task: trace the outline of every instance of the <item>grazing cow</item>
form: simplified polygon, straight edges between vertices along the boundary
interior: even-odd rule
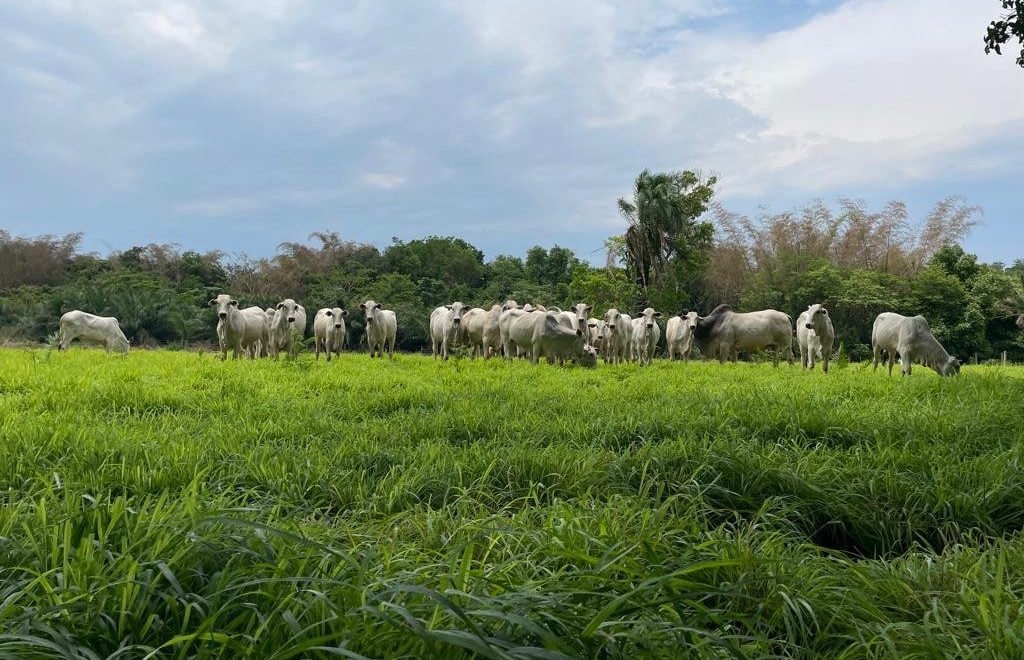
[[[499,321],[504,306],[495,304],[488,311],[481,308],[473,308],[463,314],[462,324],[468,340],[472,348],[472,358],[479,352],[485,360],[494,354],[499,354],[501,350],[501,341]]]
[[[872,333],[873,361],[876,370],[883,350],[888,353],[889,374],[891,375],[896,353],[900,355],[902,375],[910,375],[912,362],[916,361],[935,370],[941,376],[959,375],[960,365],[958,359],[950,355],[932,335],[929,324],[923,316],[906,317],[895,313],[887,312],[878,315],[873,325]]]
[[[243,309],[238,309],[238,301],[226,294],[220,294],[208,302],[209,306],[217,308],[218,320],[217,331],[222,360],[226,360],[228,348],[232,350],[233,358],[237,359],[244,351],[251,358],[255,358],[261,347],[269,345],[268,329],[265,312],[262,308],[253,306]]]
[[[318,361],[321,349],[325,351],[327,363],[331,360],[331,353],[340,354],[344,346],[347,331],[345,317],[349,314],[345,309],[337,308],[323,308],[318,310],[315,316],[313,325],[315,357]]]
[[[307,319],[304,308],[293,300],[289,298],[278,303],[269,331],[270,345],[270,353],[276,360],[281,350],[285,350],[289,354],[294,356],[298,353],[299,342],[303,338]]]
[[[631,359],[642,365],[649,365],[654,355],[661,331],[656,319],[662,316],[661,312],[657,312],[652,308],[648,307],[643,310],[641,315],[631,320],[632,328]]]
[[[378,356],[383,357],[386,349],[389,357],[393,358],[397,331],[397,318],[394,311],[383,309],[383,305],[370,299],[359,305],[364,314],[366,338],[371,358]]]
[[[596,363],[596,352],[585,344],[584,334],[582,330],[569,328],[559,321],[559,314],[552,312],[535,311],[528,313],[524,313],[513,319],[510,325],[510,338],[519,349],[529,354],[532,363],[536,364],[541,356],[545,356],[550,363],[560,359],[573,358],[591,366]]]
[[[429,326],[432,348],[432,355],[447,360],[449,356],[449,347],[455,344],[463,334],[462,319],[466,306],[460,302],[455,302],[449,305],[441,306],[434,309],[429,320]]]
[[[691,311],[682,316],[674,316],[668,319],[666,327],[666,337],[668,360],[674,360],[678,356],[687,362],[693,347],[693,332],[696,326],[698,316],[697,312]]]
[[[824,373],[828,372],[835,335],[834,328],[826,308],[820,304],[812,304],[797,318],[796,329],[797,337],[800,353],[801,365],[805,368],[813,370],[816,358],[822,360],[822,368]]]
[[[792,347],[793,327],[791,319],[787,314],[774,310],[767,310],[745,313],[736,313],[727,305],[719,305],[706,316],[697,318],[696,326],[693,331],[696,344],[706,356],[718,354],[720,363],[724,363],[730,357],[735,360],[739,351],[754,352],[769,347],[773,347],[784,350],[788,362],[792,363],[793,357]]]
[[[118,321],[115,317],[102,317],[78,310],[72,310],[62,315],[59,322],[58,341],[58,351],[67,349],[70,343],[77,339],[84,345],[103,345],[108,353],[112,351],[127,353],[129,349],[129,342],[121,330]]]
[[[608,352],[612,363],[620,363],[628,359],[632,336],[632,318],[627,314],[622,314],[615,308],[611,308],[604,314],[604,320],[607,325],[607,339],[609,343]]]

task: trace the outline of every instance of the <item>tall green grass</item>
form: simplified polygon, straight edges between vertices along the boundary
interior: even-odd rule
[[[1023,657],[1024,572],[1024,368],[966,368],[959,379],[941,379],[924,370],[891,379],[857,365],[825,375],[785,366],[659,363],[585,369],[403,356],[392,361],[347,354],[327,365],[304,355],[297,360],[221,362],[206,354],[135,351],[124,359],[96,351],[4,351],[0,361],[0,657],[492,657]]]

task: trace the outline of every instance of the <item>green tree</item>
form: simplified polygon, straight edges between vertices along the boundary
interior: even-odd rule
[[[987,29],[984,39],[986,55],[992,51],[1001,55],[1001,46],[1016,40],[1021,46],[1021,50],[1016,62],[1020,67],[1024,68],[1024,0],[1000,0],[1001,7],[1008,12],[998,19],[991,22]]]
[[[712,244],[713,227],[710,223],[697,221],[709,207],[716,182],[715,176],[705,179],[691,171],[655,173],[645,170],[635,180],[632,200],[620,199],[617,206],[628,224],[625,234],[625,259],[628,271],[636,283],[638,295],[634,308],[641,309],[649,305],[651,287],[662,285],[668,275],[696,277],[706,264]]]
[[[485,269],[482,252],[464,240],[452,237],[429,236],[423,239],[418,239],[405,243],[395,239],[393,244],[384,252],[384,271],[405,275],[415,282],[424,278],[436,280],[448,287],[459,285],[479,287],[483,280]]]
[[[579,262],[572,250],[556,245],[547,250],[540,246],[534,246],[528,250],[525,262],[525,274],[534,283],[544,285],[552,285],[567,284],[572,280],[573,269]]]
[[[592,268],[581,263],[573,270],[573,278],[569,285],[569,295],[572,300],[585,301],[593,306],[595,311],[603,311],[613,307],[626,310],[635,298],[636,294],[634,284],[623,269]]]

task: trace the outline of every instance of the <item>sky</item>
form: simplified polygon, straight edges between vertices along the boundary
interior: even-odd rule
[[[629,194],[638,171],[694,169],[720,178],[715,199],[730,210],[753,214],[788,210],[815,200],[862,199],[875,208],[892,199],[905,201],[915,222],[948,194],[984,209],[965,246],[986,261],[1024,259],[1024,71],[1014,65],[1014,54],[984,55],[981,35],[1000,11],[997,0],[435,0],[219,0],[5,0],[0,6],[0,226],[17,236],[85,232],[84,249],[106,253],[152,242],[259,257],[321,229],[380,246],[433,234],[464,237],[488,255],[523,254],[532,244],[568,246],[584,258],[600,262],[603,239],[625,230],[615,200]]]

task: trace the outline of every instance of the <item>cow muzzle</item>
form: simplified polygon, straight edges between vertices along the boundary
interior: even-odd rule
[[[649,323],[645,326],[649,329],[652,329],[653,327],[653,323]]]
[[[293,317],[288,317],[287,320],[290,324],[291,323],[295,322],[295,318]]]
[[[806,323],[805,326],[806,329],[813,329],[813,325],[809,323]]]
[[[218,315],[220,319],[224,319],[227,317],[227,313],[225,312],[219,312]]]
[[[695,330],[696,328],[696,326],[694,325],[690,325],[689,328],[691,330]]]
[[[457,326],[460,325],[461,321],[459,318],[455,318],[454,320],[453,318],[453,324]]]
[[[341,325],[339,324],[335,324],[334,328],[335,327],[337,329],[341,329]]]

